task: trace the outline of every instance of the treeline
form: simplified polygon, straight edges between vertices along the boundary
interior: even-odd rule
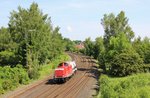
[[[32,3],[30,7],[31,8],[25,9],[19,6],[17,11],[12,11],[10,14],[12,15],[8,18],[10,19],[7,28],[2,27],[0,30],[0,66],[9,66],[14,67],[18,64],[20,64],[27,69],[28,69],[29,77],[32,78],[36,78],[38,77],[38,73],[37,73],[41,65],[48,63],[48,62],[62,53],[65,49],[65,43],[63,38],[59,32],[59,27],[53,27],[50,18],[47,14],[43,14],[43,12],[38,8],[38,4],[34,3]]]
[[[107,14],[104,15],[103,19],[101,19],[101,23],[104,29],[104,36],[102,37],[97,37],[95,41],[91,41],[90,37],[86,39],[84,43],[85,47],[83,53],[87,55],[92,56],[99,61],[100,68],[102,68],[104,73],[115,76],[125,76],[130,75],[135,73],[148,72],[150,71],[150,39],[146,37],[142,39],[141,37],[135,38],[135,35],[128,23],[128,19],[125,15],[125,12],[121,11],[116,17],[113,13]]]
[[[8,27],[1,27],[0,30],[0,94],[3,93],[8,90],[13,89],[19,85],[20,84],[25,84],[29,82],[29,80],[35,79],[39,78],[40,74],[39,72],[41,69],[43,65],[48,64],[52,62],[52,60],[56,59],[67,50],[67,43],[70,43],[65,39],[63,38],[59,31],[59,27],[53,27],[50,17],[46,14],[45,14],[39,9],[38,4],[34,3],[32,3],[30,7],[26,9],[19,6],[17,11],[12,11],[10,14],[9,20]]]

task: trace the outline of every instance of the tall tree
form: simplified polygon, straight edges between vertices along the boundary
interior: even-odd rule
[[[18,7],[18,11],[12,11],[11,14],[9,24],[9,30],[13,41],[18,44],[18,52],[20,59],[20,63],[28,68],[28,73],[30,78],[36,78],[39,76],[38,72],[39,64],[44,63],[47,57],[46,55],[48,54],[48,48],[50,40],[47,40],[50,38],[51,34],[52,28],[51,29],[50,19],[47,14],[44,15],[40,10],[38,7],[38,4],[34,3],[32,3],[29,9],[25,9],[20,7]],[[41,61],[41,55],[43,59]],[[43,60],[44,58],[44,62]]]
[[[125,18],[125,14],[122,10],[116,17],[113,13],[106,15],[108,14],[105,14],[103,19],[102,20],[102,24],[104,28],[105,33],[104,36],[105,53],[104,66],[104,70],[108,69],[106,70],[111,74],[118,76],[123,76],[134,73],[139,72],[141,71],[142,73],[143,62],[139,55],[139,53],[138,55],[132,45],[132,40],[134,36],[134,33],[128,23],[128,20],[126,16]],[[133,69],[134,67],[135,69],[135,70]]]
[[[127,17],[126,17],[124,12],[122,10],[116,17],[113,13],[106,15],[108,14],[105,14],[103,20],[102,18],[101,23],[103,27],[105,32],[104,37],[104,42],[107,47],[108,47],[108,44],[111,36],[115,36],[114,37],[118,35],[118,34],[122,32],[126,34],[129,40],[132,41],[130,40],[134,37],[134,33],[128,23],[128,21]]]
[[[46,52],[48,51],[43,51],[44,49],[47,50],[47,46],[50,44],[50,40],[47,40],[50,38],[52,29],[51,26],[50,22],[50,18],[47,17],[47,14],[44,15],[40,10],[38,7],[39,6],[35,3],[32,3],[32,4],[29,9],[25,9],[20,7],[18,7],[18,13],[17,11],[13,11],[11,14],[10,20],[9,23],[9,29],[14,42],[18,43],[20,47],[18,52],[22,57],[22,64],[27,66],[34,65],[33,62],[39,63],[42,61],[38,61],[41,54],[46,54],[44,55],[48,54]],[[43,56],[44,60],[46,57]]]
[[[20,7],[18,7],[18,11],[12,11],[11,14],[9,24],[9,31],[13,41],[14,42],[18,44],[18,53],[21,58],[20,59],[22,65],[26,66],[29,70],[30,75],[33,75],[34,72],[36,72],[36,70],[33,70],[39,68],[39,66],[45,63],[46,63],[53,58],[64,51],[63,39],[62,38],[61,34],[59,33],[59,29],[58,27],[54,28],[52,26],[50,18],[47,14],[43,14],[43,12],[39,9],[38,4],[34,3],[32,3],[29,9],[25,9]]]
[[[59,32],[59,27],[57,27],[53,30],[52,35],[52,39],[51,37],[52,45],[51,43],[52,47],[51,45],[52,51],[52,57],[55,57],[59,55],[65,50],[65,46],[64,41],[61,34]]]

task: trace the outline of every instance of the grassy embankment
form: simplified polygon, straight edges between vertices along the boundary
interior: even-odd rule
[[[21,65],[17,65],[17,67],[12,68],[9,66],[4,67],[0,67],[0,94],[3,94],[7,92],[8,91],[16,89],[16,88],[21,86],[24,85],[31,83],[35,81],[38,81],[36,80],[30,80],[27,73],[26,69],[24,69]],[[49,64],[45,65],[43,65],[40,71],[39,70],[40,76],[37,80],[42,79],[47,76],[51,74],[56,66],[61,62],[64,61],[72,59],[66,54],[63,54],[58,57],[52,60]]]
[[[97,98],[150,98],[150,73],[141,73],[143,74],[138,74],[125,77],[116,78],[107,76],[105,75],[101,75],[99,80],[100,86],[100,90],[98,95]]]

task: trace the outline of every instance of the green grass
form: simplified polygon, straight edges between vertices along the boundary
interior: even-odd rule
[[[100,87],[100,91],[97,97],[98,98],[150,98],[150,73],[141,73],[143,74],[138,74],[130,76],[118,78],[109,77],[105,75],[101,75],[100,80],[99,78]]]
[[[72,59],[66,54],[63,54],[58,57],[54,59],[49,63],[51,64],[43,65],[40,71],[40,78],[38,79],[44,78],[46,76],[50,75],[60,62],[70,60]]]

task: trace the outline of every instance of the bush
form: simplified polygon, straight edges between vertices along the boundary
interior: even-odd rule
[[[12,88],[12,84],[11,80],[7,80],[9,79],[5,80],[2,82],[2,87],[4,90],[8,90]]]
[[[32,68],[28,70],[28,74],[30,79],[38,79],[40,75],[39,70],[36,68]]]
[[[109,77],[105,75],[101,75],[100,79],[99,80],[100,87],[99,90],[100,88],[99,92],[100,91],[97,97],[100,98],[150,98],[150,92],[149,94],[150,88],[150,74],[148,73],[146,74],[139,74],[126,77],[119,78]]]
[[[2,83],[0,81],[0,94],[3,94],[4,92],[4,90],[2,86]]]
[[[0,67],[0,94],[4,93],[4,91],[11,90],[17,87],[18,87],[19,84],[27,84],[29,82],[29,78],[27,73],[25,69],[21,67],[23,66],[21,65],[17,65],[17,67],[11,68],[10,66]]]
[[[122,53],[117,55],[116,55],[113,60],[111,64],[110,73],[111,75],[118,76],[125,76],[130,75],[134,73],[144,72],[142,71],[144,71],[143,66],[144,66],[142,60],[138,54],[136,53],[130,53],[132,54],[128,53]]]
[[[1,66],[8,65],[16,65],[17,64],[19,60],[18,61],[19,57],[16,56],[14,52],[8,51],[3,51],[1,52],[0,53],[0,62]]]

